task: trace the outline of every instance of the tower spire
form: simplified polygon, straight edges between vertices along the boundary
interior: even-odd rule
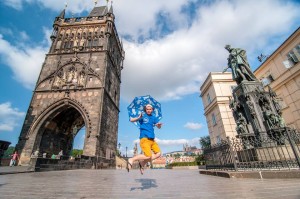
[[[109,13],[113,13],[113,1],[111,1],[111,5],[109,11]]]

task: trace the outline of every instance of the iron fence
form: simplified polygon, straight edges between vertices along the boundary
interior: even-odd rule
[[[287,128],[283,128],[268,132],[263,136],[257,136],[253,135],[241,136],[237,138],[227,138],[226,140],[222,140],[219,144],[203,149],[206,162],[206,169],[236,170],[278,170],[300,168],[300,134],[295,130]]]

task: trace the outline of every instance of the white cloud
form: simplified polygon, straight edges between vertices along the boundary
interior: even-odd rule
[[[31,3],[35,1],[36,0],[2,0],[4,5],[11,7],[17,10],[22,10],[23,8],[23,4],[26,3]]]
[[[155,138],[155,140],[159,145],[164,146],[178,146],[186,144],[194,146],[195,145],[199,145],[199,140],[200,138],[196,137],[198,138],[189,139],[191,140],[187,139],[183,139],[171,140],[164,140],[157,138]],[[139,143],[140,140],[138,138],[136,141],[135,139],[133,143],[136,144],[134,143]]]
[[[11,29],[3,27],[0,27],[0,34],[12,36],[13,35],[13,31]]]
[[[29,40],[29,37],[25,31],[21,31],[20,34],[21,39],[20,37],[20,39],[23,41]]]
[[[188,122],[183,126],[186,128],[193,130],[197,130],[202,128],[203,126],[203,124],[199,123]]]
[[[3,131],[13,131],[14,127],[18,125],[18,120],[24,116],[25,114],[24,112],[20,112],[17,108],[14,108],[12,107],[10,102],[7,102],[0,104],[0,130]]]
[[[0,33],[0,56],[3,62],[10,67],[14,74],[14,78],[25,86],[26,88],[31,89],[33,88],[35,84],[41,68],[43,62],[48,49],[49,43],[47,47],[38,46],[34,46],[22,43],[19,43],[17,47],[13,45],[4,39]],[[24,37],[27,35],[24,31],[23,35]],[[48,32],[44,30],[46,36]]]
[[[209,72],[214,71],[221,71],[226,65],[228,53],[224,48],[225,44],[230,44],[234,47],[240,47],[246,49],[249,56],[256,57],[255,52],[259,49],[267,48],[270,39],[276,37],[284,35],[299,18],[299,12],[297,8],[292,2],[286,3],[279,1],[263,0],[261,1],[216,1],[208,5],[201,7],[197,10],[197,17],[193,22],[191,27],[178,29],[172,33],[163,38],[154,40],[149,40],[143,43],[139,44],[128,41],[123,41],[126,54],[123,72],[122,95],[125,100],[129,100],[138,95],[150,94],[158,99],[172,100],[180,98],[185,95],[198,92],[202,82]],[[120,22],[119,32],[129,34]],[[125,14],[122,18],[117,20],[126,20]],[[131,18],[140,18],[137,15]],[[147,13],[147,8],[142,10]],[[130,27],[134,30],[138,28]],[[131,15],[136,14],[133,11]],[[275,45],[279,46],[280,42]],[[124,22],[124,26],[128,24]]]
[[[271,0],[264,0],[256,1],[250,0],[240,1],[236,0],[228,1],[215,1],[204,4],[195,10],[195,18],[191,19],[188,13],[183,13],[182,8],[197,0],[166,0],[162,1],[156,0],[114,0],[114,12],[116,16],[116,23],[119,35],[123,36],[123,43],[126,55],[122,75],[122,87],[121,94],[123,99],[129,101],[135,96],[150,94],[159,100],[174,100],[186,95],[198,92],[201,84],[210,71],[221,71],[225,66],[228,53],[224,48],[224,44],[230,44],[234,47],[246,48],[250,62],[261,53],[261,49],[273,50],[269,46],[277,47],[282,43],[270,42],[271,38],[285,37],[299,18],[298,6],[293,1]],[[27,87],[32,88],[38,75],[42,62],[49,47],[29,46],[21,49],[9,43],[0,36],[0,53],[5,61],[12,69],[17,80],[23,83]],[[78,13],[91,10],[93,6],[93,1],[72,0],[68,2],[67,11]],[[60,0],[26,0],[25,3],[35,3],[59,12],[65,7]],[[165,23],[172,29],[170,33],[165,33],[159,16],[164,16]],[[22,2],[15,0],[5,0],[5,4],[18,7]],[[142,43],[135,42],[140,38],[145,38]],[[100,0],[98,5],[106,3]],[[131,40],[126,40],[126,36],[130,36]]]

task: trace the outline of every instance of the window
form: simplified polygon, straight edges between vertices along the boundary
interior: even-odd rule
[[[215,115],[214,114],[213,112],[212,117],[212,124],[215,125],[217,124]]]
[[[217,137],[216,135],[216,143],[219,144],[221,143],[221,138],[219,134]]]
[[[295,48],[298,54],[299,56],[300,54],[300,44],[298,44]]]
[[[284,66],[285,64],[286,68],[289,68],[293,66],[299,62],[300,60],[300,45],[297,45],[294,49],[289,52],[288,51],[287,57],[287,61],[284,61]],[[290,63],[287,63],[288,62]]]
[[[273,82],[274,80],[273,76],[271,74],[269,75],[261,80],[261,81],[264,87],[265,86],[266,86]]]
[[[87,47],[92,47],[92,45],[93,41],[91,40],[87,40]]]
[[[99,40],[98,39],[94,39],[93,42],[93,47],[98,46]]]
[[[295,64],[299,62],[299,60],[293,51],[290,51],[288,54],[288,59]]]
[[[60,49],[62,41],[60,40],[58,41],[57,42],[55,49]]]
[[[211,103],[211,99],[209,94],[207,94],[207,99],[209,105]]]

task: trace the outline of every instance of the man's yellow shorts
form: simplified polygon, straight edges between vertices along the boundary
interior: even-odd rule
[[[152,155],[151,149],[155,154],[161,151],[160,150],[160,149],[157,143],[152,139],[147,138],[143,138],[141,139],[140,140],[140,146],[145,156],[149,157],[153,156]]]

